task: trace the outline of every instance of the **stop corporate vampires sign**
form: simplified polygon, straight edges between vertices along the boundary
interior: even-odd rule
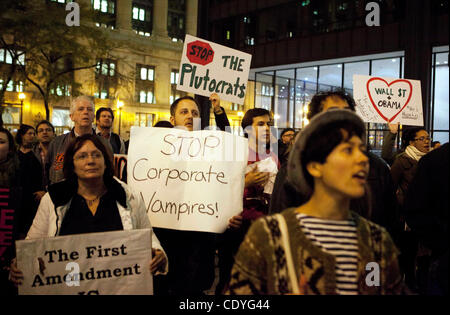
[[[177,89],[183,91],[189,92],[208,97],[213,93],[217,93],[221,99],[242,105],[244,102],[251,60],[251,55],[186,34],[179,73],[180,73]]]
[[[17,255],[17,264],[24,276],[22,283],[19,287],[19,294],[23,295],[38,294],[90,295],[129,294],[153,294],[152,276],[149,268],[151,260],[151,229],[145,229],[136,230],[82,234],[20,241],[16,241]]]
[[[404,125],[419,126],[423,126],[423,119],[421,89],[420,81],[414,80],[374,77],[361,75],[353,75],[354,98],[356,103],[356,111],[362,117],[365,122],[380,123],[399,123]]]
[[[129,185],[142,196],[152,226],[171,229],[220,233],[224,232],[231,217],[241,212],[243,208],[244,177],[248,154],[248,148],[247,139],[224,132],[213,130],[189,131],[173,128],[131,127],[131,133],[127,169]]]

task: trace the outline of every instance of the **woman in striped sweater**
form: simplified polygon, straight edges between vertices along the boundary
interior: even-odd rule
[[[350,210],[350,199],[362,197],[367,191],[367,176],[370,169],[363,142],[365,131],[364,123],[358,116],[348,110],[331,110],[318,115],[301,132],[290,155],[288,163],[288,179],[298,191],[310,197],[307,202],[298,208],[287,209],[280,215],[264,217],[255,222],[250,229],[236,256],[228,290],[230,294],[394,294],[404,292],[404,286],[400,276],[397,259],[398,252],[385,229],[361,217]]]

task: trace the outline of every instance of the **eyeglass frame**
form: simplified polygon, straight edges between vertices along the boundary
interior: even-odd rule
[[[418,141],[425,142],[423,141],[428,140],[430,142],[433,140],[429,137],[421,137],[419,138],[415,138],[414,141]]]
[[[75,161],[81,161],[83,162],[87,160],[89,156],[95,160],[98,160],[102,158],[104,158],[103,153],[100,151],[93,151],[95,152],[88,153],[84,152],[79,154],[81,155],[77,156],[74,156],[73,159]]]

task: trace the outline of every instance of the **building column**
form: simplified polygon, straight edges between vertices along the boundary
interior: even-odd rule
[[[189,34],[193,36],[197,36],[197,27],[198,7],[198,0],[187,0],[186,3],[186,34]]]
[[[131,24],[132,16],[132,0],[119,0],[117,1],[116,12],[116,24],[117,28],[131,31],[132,29],[132,22]]]
[[[167,26],[168,16],[168,0],[159,0],[153,2],[153,35],[156,37],[160,37],[167,38],[168,36]]]

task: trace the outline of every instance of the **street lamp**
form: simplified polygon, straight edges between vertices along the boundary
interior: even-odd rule
[[[121,124],[121,114],[122,108],[124,105],[123,101],[118,100],[117,103],[117,108],[119,111],[119,132],[118,132],[120,136]]]

